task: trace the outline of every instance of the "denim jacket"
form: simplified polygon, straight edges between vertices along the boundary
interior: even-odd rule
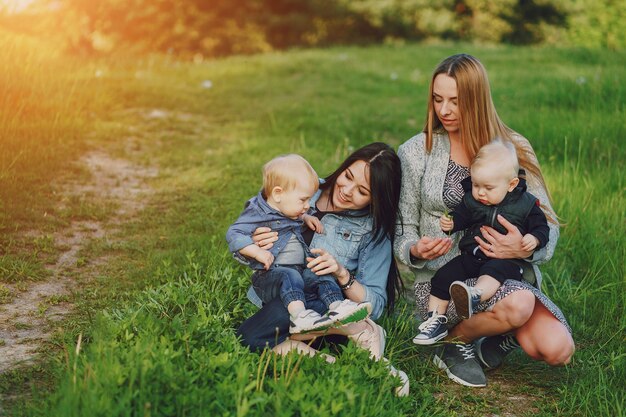
[[[240,250],[247,246],[254,244],[252,237],[253,232],[259,227],[269,227],[274,231],[278,232],[278,241],[276,241],[270,251],[275,257],[285,248],[293,233],[301,243],[305,251],[306,256],[311,256],[310,252],[303,239],[301,232],[303,225],[303,221],[291,219],[285,216],[275,209],[271,207],[263,197],[261,191],[257,195],[246,202],[244,209],[237,220],[227,229],[226,238],[229,248],[236,260],[255,270],[264,269],[263,264],[253,259],[246,258],[239,253]]]
[[[373,307],[371,318],[378,319],[382,314],[387,301],[386,286],[388,274],[392,259],[391,242],[387,237],[378,241],[372,232],[373,221],[367,209],[327,213],[322,219],[324,234],[315,233],[310,248],[319,248],[324,249],[334,256],[338,262],[354,273],[357,281],[365,287],[365,300],[371,303]],[[259,307],[261,302],[253,291],[248,291],[248,298]],[[314,207],[321,194],[321,189],[311,198],[311,207]]]

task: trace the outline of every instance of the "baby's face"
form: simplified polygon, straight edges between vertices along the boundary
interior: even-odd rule
[[[282,193],[281,200],[277,203],[277,207],[280,212],[287,217],[292,219],[296,219],[307,212],[310,207],[310,200],[317,189],[312,185],[310,181],[298,181],[298,183],[294,189]]]
[[[513,190],[518,182],[514,179],[510,179],[505,173],[503,173],[499,166],[489,166],[471,167],[472,191],[472,195],[476,200],[485,205],[496,205],[502,202],[507,193]]]

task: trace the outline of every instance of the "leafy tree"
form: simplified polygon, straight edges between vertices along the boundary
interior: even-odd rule
[[[567,2],[568,9],[567,30],[559,36],[559,39],[571,44],[589,47],[599,47],[611,49],[626,49],[626,8],[623,0],[574,0]]]
[[[626,8],[620,7],[623,0],[443,0],[436,2],[424,0],[115,0],[38,0],[49,5],[47,14],[7,19],[7,10],[0,9],[0,23],[7,27],[18,28],[25,32],[60,33],[69,49],[79,53],[103,53],[125,49],[166,52],[181,55],[215,56],[264,52],[296,46],[319,46],[379,42],[389,39],[419,40],[433,38],[499,43],[530,44],[546,42],[618,49],[626,47]]]
[[[509,12],[501,14],[502,18],[510,25],[511,30],[502,37],[502,40],[508,42],[515,44],[529,44],[538,43],[544,40],[543,26],[546,24],[558,27],[564,27],[566,22],[566,12],[556,5],[547,1],[537,0],[518,0]]]

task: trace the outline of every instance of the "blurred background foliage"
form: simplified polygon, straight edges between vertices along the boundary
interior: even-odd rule
[[[0,26],[22,32],[54,34],[67,50],[80,54],[105,54],[115,51],[162,52],[199,58],[264,52],[292,47],[301,47],[431,40],[435,39],[473,41],[479,43],[544,44],[622,49],[626,46],[626,8],[622,0],[442,0],[435,2],[428,0],[97,0],[0,0]],[[23,8],[16,8],[15,4],[30,4]]]

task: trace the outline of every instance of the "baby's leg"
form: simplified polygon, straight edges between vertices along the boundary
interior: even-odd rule
[[[290,315],[294,317],[299,315],[298,314],[301,312],[305,310],[305,305],[303,301],[299,300],[294,300],[286,305],[288,311],[289,311]]]
[[[281,284],[280,289],[280,297],[288,311],[292,316],[296,316],[305,309],[304,282],[301,273],[296,269],[288,267],[276,267],[266,272],[266,277],[270,280],[279,280]]]
[[[438,313],[436,314],[445,315],[446,313],[449,302],[449,300],[444,300],[437,297],[431,294],[429,297],[428,306],[428,312],[436,311]]]
[[[331,275],[318,276],[309,269],[305,269],[303,272],[303,278],[305,285],[305,292],[309,288],[316,288],[319,299],[322,300],[328,309],[336,308],[344,299],[343,294],[336,281]]]
[[[344,297],[342,292],[336,280],[330,275],[318,276],[308,269],[303,271],[303,277],[305,284],[305,290],[317,287],[317,296],[321,299],[328,310],[327,315],[333,323],[339,323],[346,324],[360,321],[368,317],[372,310],[372,305],[368,302],[362,302],[358,303]]]
[[[481,290],[480,298],[481,302],[487,300],[493,296],[502,284],[498,280],[493,277],[489,275],[481,275],[478,279],[476,284],[475,284],[474,288]]]
[[[510,260],[500,259],[493,259],[485,263],[481,268],[479,278],[475,286],[475,288],[482,290],[481,301],[484,301],[492,297],[503,283],[508,279],[512,279],[521,281],[523,270],[518,264]]]
[[[428,306],[428,312],[436,311],[439,314],[446,314],[447,309],[450,299],[449,289],[451,284],[460,277],[464,277],[466,273],[463,262],[462,256],[457,256],[440,268],[435,274],[431,280],[431,288]]]

